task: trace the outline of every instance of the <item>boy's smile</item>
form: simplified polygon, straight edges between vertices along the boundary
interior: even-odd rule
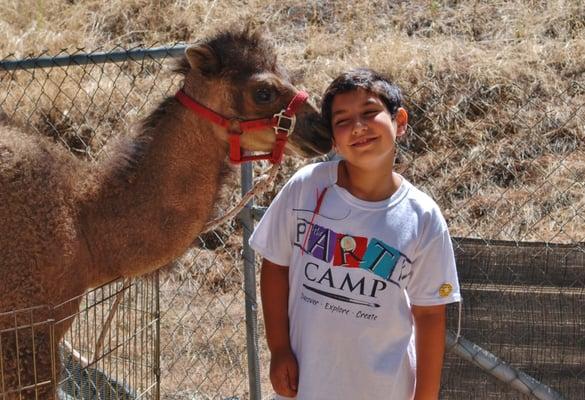
[[[362,137],[364,138],[360,138],[352,144],[351,145],[351,146],[356,147],[361,147],[370,144],[376,140],[377,140],[377,137]]]

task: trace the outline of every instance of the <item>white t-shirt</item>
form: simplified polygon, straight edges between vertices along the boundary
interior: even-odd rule
[[[413,398],[416,365],[414,352],[413,321],[410,304],[425,306],[445,304],[461,300],[451,241],[444,218],[435,202],[403,178],[399,189],[387,200],[376,202],[363,201],[336,185],[338,160],[304,167],[295,174],[275,198],[250,239],[251,246],[265,258],[274,263],[289,267],[289,315],[291,347],[299,363],[299,383],[297,396],[299,400],[387,399],[406,400]],[[314,213],[318,197],[327,188],[319,213]]]

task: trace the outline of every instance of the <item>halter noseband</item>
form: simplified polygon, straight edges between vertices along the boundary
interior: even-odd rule
[[[268,118],[249,120],[241,120],[237,118],[227,118],[208,108],[199,103],[187,95],[183,90],[179,90],[175,96],[180,103],[203,118],[226,129],[230,146],[230,162],[237,164],[249,161],[262,160],[267,159],[273,164],[280,163],[283,155],[285,146],[289,136],[294,130],[296,122],[296,113],[308,98],[308,94],[303,91],[299,91],[285,108],[271,117],[273,118]],[[261,154],[248,156],[243,154],[240,144],[240,137],[244,132],[262,129],[268,127],[272,127],[275,132],[276,140],[271,153]]]

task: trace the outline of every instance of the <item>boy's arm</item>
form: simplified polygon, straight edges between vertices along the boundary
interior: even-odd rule
[[[442,368],[445,345],[445,305],[431,306],[418,306],[412,305],[412,313],[414,318],[415,334],[416,360],[416,384],[414,400],[437,400],[439,395]]]
[[[298,381],[298,365],[290,345],[288,310],[288,295],[289,291],[288,268],[263,259],[260,282],[261,296],[268,347],[271,353],[270,376],[271,382],[277,394],[290,397],[296,396]]]

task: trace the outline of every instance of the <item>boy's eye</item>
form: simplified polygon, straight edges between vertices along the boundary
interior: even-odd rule
[[[337,126],[342,126],[348,123],[348,120],[346,119],[342,119],[344,120],[340,120],[336,121],[334,125]]]
[[[378,111],[376,110],[369,110],[364,113],[365,116],[370,116],[370,117],[378,114]]]

